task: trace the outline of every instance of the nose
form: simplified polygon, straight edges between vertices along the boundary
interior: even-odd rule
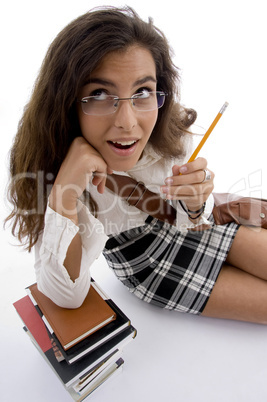
[[[129,100],[121,100],[123,101],[119,101],[118,108],[115,114],[114,113],[115,119],[115,126],[126,131],[131,131],[137,124],[136,112],[134,110]]]

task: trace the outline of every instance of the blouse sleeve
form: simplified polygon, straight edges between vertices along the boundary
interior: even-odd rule
[[[103,225],[89,212],[88,208],[78,201],[78,216],[79,226],[75,225],[71,220],[57,213],[48,206],[45,216],[45,224],[43,233],[39,237],[38,242],[35,247],[35,270],[38,289],[58,305],[65,308],[77,308],[82,304],[89,290],[91,277],[89,268],[92,264],[100,255],[108,238],[104,232]],[[82,243],[82,256],[79,277],[74,281],[71,280],[67,270],[63,265],[70,243],[79,231]]]

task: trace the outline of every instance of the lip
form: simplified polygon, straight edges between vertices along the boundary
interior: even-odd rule
[[[116,155],[124,157],[128,157],[132,155],[135,151],[138,145],[139,141],[140,140],[135,138],[129,139],[130,138],[125,139],[119,138],[121,139],[111,140],[114,142],[119,142],[132,141],[136,141],[130,148],[124,149],[118,148],[113,145],[112,142],[108,141],[108,144],[111,149]]]

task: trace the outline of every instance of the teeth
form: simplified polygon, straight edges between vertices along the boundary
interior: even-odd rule
[[[115,145],[116,143],[121,145],[123,146],[132,145],[137,141],[112,141]]]

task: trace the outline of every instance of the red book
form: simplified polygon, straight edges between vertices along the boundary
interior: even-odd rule
[[[52,347],[50,339],[43,321],[37,312],[35,307],[29,297],[30,296],[26,296],[21,299],[15,302],[14,306],[22,320],[26,324],[28,329],[34,338],[37,342],[39,346],[44,353],[48,351]]]

